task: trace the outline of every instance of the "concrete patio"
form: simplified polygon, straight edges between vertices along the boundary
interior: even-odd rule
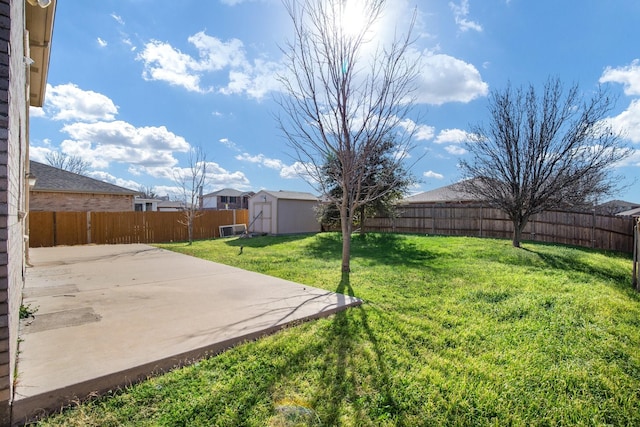
[[[30,249],[30,261],[33,266],[28,269],[23,302],[38,310],[34,317],[23,321],[13,411],[14,422],[22,423],[29,419],[57,410],[75,400],[128,385],[210,354],[218,353],[238,343],[272,333],[295,322],[326,316],[361,303],[358,299],[144,245],[108,245],[43,248]]]

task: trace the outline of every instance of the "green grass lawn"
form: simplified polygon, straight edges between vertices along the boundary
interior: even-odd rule
[[[245,343],[222,354],[44,420],[41,425],[294,426],[378,426],[591,425],[640,426],[640,297],[631,287],[631,261],[630,256],[525,242],[522,249],[514,249],[509,241],[473,238],[390,235],[354,236],[352,254],[352,271],[349,283],[340,279],[340,235],[322,234],[313,236],[265,237],[237,240],[198,241],[189,247],[182,243],[159,246],[180,252],[359,297],[364,304],[325,319],[304,323],[255,342]]]

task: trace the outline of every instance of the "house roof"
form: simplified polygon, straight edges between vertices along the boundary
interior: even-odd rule
[[[640,207],[640,204],[621,200],[612,200],[607,202],[599,204],[595,208],[597,213],[613,215],[638,208]]]
[[[30,191],[53,192],[87,193],[100,194],[110,194],[131,195],[140,194],[137,191],[118,186],[74,173],[51,166],[33,161],[30,161],[30,174],[36,178],[36,184]]]
[[[402,203],[406,203],[410,204],[414,203],[441,203],[464,202],[470,202],[479,201],[478,197],[475,196],[462,190],[459,183],[455,183],[450,185],[442,187],[432,190],[420,193],[407,197],[402,200]]]
[[[282,191],[284,190],[275,191],[261,190],[252,197],[257,197],[260,193],[265,193],[277,199],[298,200],[318,201],[319,198],[310,193],[306,192]]]
[[[626,211],[615,214],[618,216],[625,216],[640,217],[640,207],[639,207]]]
[[[25,4],[25,20],[26,28],[29,33],[29,56],[32,61],[29,68],[29,101],[31,106],[41,107],[44,102],[45,91],[50,59],[51,43],[53,33],[54,19],[57,1],[53,0],[47,7],[43,8],[38,5],[36,1],[32,0],[28,0]]]
[[[251,195],[254,193],[252,192],[245,192],[229,188],[225,188],[220,190],[203,195],[202,197],[216,197],[220,196],[235,197],[240,197],[246,195]]]

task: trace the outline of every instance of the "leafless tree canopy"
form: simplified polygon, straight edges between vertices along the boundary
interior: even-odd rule
[[[579,207],[610,194],[616,189],[616,178],[612,174],[612,166],[630,154],[629,150],[621,143],[622,137],[604,120],[613,107],[613,101],[605,90],[599,89],[589,101],[582,101],[576,84],[566,91],[559,79],[548,79],[540,96],[531,85],[527,90],[508,87],[502,92],[492,92],[489,101],[490,122],[488,126],[478,125],[473,130],[474,139],[466,145],[471,157],[460,162],[461,168],[467,180],[462,183],[464,189],[504,211],[514,223],[513,245],[519,247],[522,232],[531,216],[549,209]]]
[[[351,218],[358,208],[386,194],[366,177],[370,176],[368,159],[387,141],[394,141],[396,155],[390,168],[400,168],[411,148],[413,129],[400,126],[410,113],[418,66],[407,54],[412,42],[411,37],[412,26],[401,36],[388,45],[371,46],[371,29],[381,17],[386,5],[386,0],[364,0],[360,2],[364,24],[359,28],[351,28],[352,23],[343,22],[347,0],[283,0],[293,24],[294,36],[283,50],[288,60],[288,73],[279,77],[286,94],[280,99],[281,111],[279,124],[307,181],[339,208],[341,218],[343,241],[342,272],[349,272]],[[330,159],[337,159],[337,168],[324,167]],[[331,187],[339,183],[342,192],[331,192]]]
[[[183,216],[181,223],[187,227],[189,244],[192,244],[193,238],[193,226],[195,218],[200,214],[200,208],[199,197],[201,189],[206,185],[206,154],[201,147],[194,147],[189,150],[188,167],[184,170],[174,173],[174,180],[180,189],[182,196],[182,201],[184,205]]]
[[[89,170],[90,163],[78,156],[72,156],[59,151],[51,151],[45,155],[45,159],[48,164],[54,167],[78,174],[83,175]]]

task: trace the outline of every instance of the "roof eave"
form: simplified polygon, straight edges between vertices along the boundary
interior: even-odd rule
[[[44,103],[45,92],[49,66],[55,12],[57,0],[52,0],[50,5],[44,8],[36,5],[32,5],[29,1],[25,1],[25,14],[26,28],[29,34],[29,56],[33,62],[29,68],[29,102],[31,106],[38,107],[42,107]]]

